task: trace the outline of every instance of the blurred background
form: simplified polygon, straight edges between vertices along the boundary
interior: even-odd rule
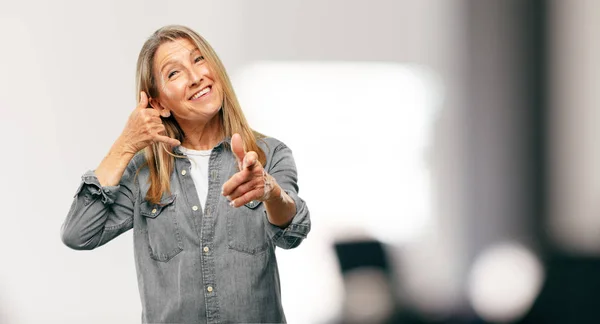
[[[588,0],[376,0],[364,1],[332,0],[116,1],[1,1],[0,6],[0,135],[4,141],[1,166],[0,279],[0,323],[139,323],[141,312],[133,256],[131,231],[92,253],[72,251],[61,243],[59,232],[83,172],[97,166],[123,128],[135,104],[134,73],[138,53],[147,36],[165,24],[184,24],[199,32],[212,44],[227,68],[252,127],[285,142],[293,150],[299,172],[300,193],[311,210],[313,228],[307,240],[295,250],[278,251],[284,309],[289,323],[600,323],[600,145],[593,144],[600,135],[600,90],[600,1]]]

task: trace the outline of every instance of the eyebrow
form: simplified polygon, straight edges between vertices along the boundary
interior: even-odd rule
[[[160,73],[163,73],[163,70],[168,66],[171,64],[177,63],[175,62],[177,61],[173,59],[169,59],[165,64],[164,63],[160,70]],[[200,50],[197,48],[194,49],[190,51],[190,56],[194,55],[196,52],[200,52],[200,54],[201,54]]]

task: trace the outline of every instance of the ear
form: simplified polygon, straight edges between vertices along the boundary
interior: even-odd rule
[[[163,107],[161,103],[156,99],[152,98],[150,98],[149,102],[152,107],[159,112],[160,116],[165,118],[170,116],[171,115],[170,110],[167,109]]]

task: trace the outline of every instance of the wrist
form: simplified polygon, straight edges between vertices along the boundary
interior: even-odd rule
[[[134,146],[128,143],[126,139],[120,137],[113,145],[110,151],[110,154],[120,157],[128,158],[134,155],[138,152],[135,150]]]
[[[272,179],[273,183],[273,186],[271,191],[268,195],[266,201],[265,199],[265,203],[269,203],[274,201],[277,200],[281,200],[282,190],[280,186],[276,183],[274,179]]]

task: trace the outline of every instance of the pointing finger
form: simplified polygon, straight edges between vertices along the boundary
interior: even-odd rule
[[[251,151],[247,153],[246,154],[243,161],[243,168],[249,168],[255,165],[258,160],[258,156],[256,152],[252,151]]]

